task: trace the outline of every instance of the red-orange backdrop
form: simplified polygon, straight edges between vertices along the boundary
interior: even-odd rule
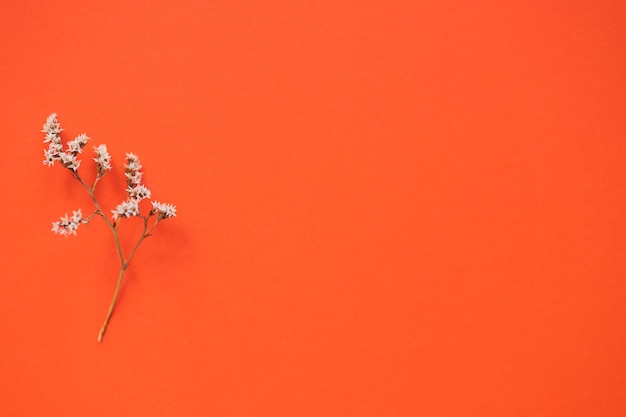
[[[0,119],[5,147],[1,174],[0,415],[14,416],[626,416],[626,135],[626,54],[626,7],[622,1],[399,1],[58,1],[45,3],[11,0],[0,5]],[[145,169],[145,181],[156,199],[177,204],[179,216],[159,226],[131,264],[112,323],[102,345],[95,340],[115,285],[117,262],[111,236],[99,218],[68,239],[50,233],[51,222],[79,207],[90,213],[90,200],[62,167],[43,167],[42,123],[56,111],[69,139],[85,131],[95,144],[107,143],[115,170],[102,181],[101,197],[109,211],[124,197],[122,167],[125,151],[139,154]],[[88,153],[80,170],[94,170]]]

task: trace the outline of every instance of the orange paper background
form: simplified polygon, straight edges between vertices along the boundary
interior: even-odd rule
[[[315,1],[39,2],[11,0],[0,5],[0,119],[4,140],[1,186],[0,415],[11,416],[626,416],[626,185],[625,53],[626,5],[617,1],[451,1],[349,2]],[[62,167],[44,168],[41,126],[51,112],[57,112],[67,140],[85,131],[96,144],[107,143],[115,170],[102,180],[99,192],[108,210],[124,199],[122,168],[125,151],[139,154],[154,198],[177,205],[179,216],[162,224],[140,249],[128,271],[120,300],[102,345],[95,341],[115,285],[117,262],[110,234],[99,218],[68,239],[50,233],[51,221],[76,208],[91,212],[90,200]],[[93,178],[89,152],[80,170]],[[124,232],[138,232],[131,218]]]

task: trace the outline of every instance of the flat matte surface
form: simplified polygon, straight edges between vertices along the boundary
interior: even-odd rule
[[[586,416],[621,417],[626,416],[626,82],[626,7],[622,1],[270,1],[4,1],[0,7],[0,123],[5,148],[0,176],[0,288],[0,416]],[[84,131],[97,143],[108,144],[115,170],[101,181],[100,197],[109,211],[124,198],[121,168],[125,152],[138,153],[155,199],[177,204],[180,217],[163,223],[140,249],[127,274],[118,306],[102,345],[95,342],[115,285],[117,262],[110,234],[99,220],[67,239],[50,233],[51,222],[79,207],[90,213],[89,198],[61,167],[44,168],[41,126],[51,112],[58,112],[67,140]],[[124,245],[129,245],[138,225],[130,220],[124,230]],[[94,176],[89,151],[80,172]]]

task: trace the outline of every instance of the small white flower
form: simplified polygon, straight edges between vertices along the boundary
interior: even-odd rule
[[[65,167],[74,171],[77,171],[81,161],[77,160],[76,156],[75,155],[70,153],[63,152],[59,154],[59,158],[64,167]]]
[[[84,222],[80,208],[79,210],[73,211],[73,215],[70,219],[66,213],[58,222],[53,222],[52,231],[54,233],[66,236],[66,237],[71,234],[76,235],[76,231],[79,225]]]
[[[45,137],[43,143],[48,143],[53,141],[59,137],[59,135],[54,133],[47,132]]]
[[[161,203],[156,201],[152,201],[153,208],[150,214],[158,214],[158,217],[162,219],[172,217],[176,217],[176,207],[171,204]]]
[[[127,190],[129,198],[139,201],[143,199],[150,198],[151,196],[151,191],[145,186],[140,184],[133,187],[128,186]]]
[[[42,132],[46,133],[46,140],[43,142],[45,143],[49,142],[54,136],[58,136],[63,129],[62,129],[60,124],[57,119],[57,113],[53,113],[47,117],[46,123],[43,126]]]
[[[49,150],[52,152],[58,153],[57,154],[62,152],[62,145],[60,141],[60,140],[57,142],[51,142],[49,146]]]
[[[141,184],[141,181],[143,173],[139,171],[135,171],[137,172],[128,173],[130,172],[124,173],[127,178],[127,184],[130,186],[135,186]]]
[[[133,216],[138,216],[140,212],[139,211],[139,201],[132,199],[121,203],[117,206],[115,210],[112,210],[113,214],[113,219],[115,220],[119,218],[127,218]]]
[[[72,140],[67,143],[67,148],[68,146],[67,152],[76,154],[82,152],[82,150],[90,139],[87,135],[83,133],[78,136],[73,140]]]
[[[135,171],[139,170],[143,167],[142,166],[139,160],[138,156],[132,153],[127,153],[126,156],[127,160],[125,166],[126,169],[130,171]]]
[[[49,166],[53,166],[55,161],[59,159],[58,152],[52,151],[49,148],[48,150],[44,150],[44,154],[45,158],[43,162],[43,164]]]
[[[73,215],[72,216],[71,221],[75,223],[80,223],[83,219],[82,213],[81,209],[76,210],[78,211],[73,211]]]
[[[105,172],[112,169],[111,164],[111,157],[107,149],[106,145],[102,144],[97,147],[93,147],[96,153],[96,158],[92,159],[97,163],[98,176],[103,176]]]
[[[125,171],[125,175],[127,178],[127,185],[131,186],[135,186],[141,184],[141,180],[143,173],[139,171],[142,167],[138,157],[132,153],[127,153],[126,156]]]

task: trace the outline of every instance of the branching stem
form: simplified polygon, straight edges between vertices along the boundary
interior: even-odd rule
[[[120,268],[115,290],[106,317],[98,335],[98,342],[101,342],[106,331],[110,320],[115,308],[117,299],[120,291],[124,273],[128,267],[131,260],[144,239],[149,236],[159,222],[161,218],[159,215],[153,225],[149,227],[149,218],[152,216],[140,216],[144,221],[142,234],[126,259],[124,256],[118,232],[119,222],[112,222],[104,213],[100,205],[95,196],[95,187],[101,176],[97,177],[90,188],[77,172],[72,172],[73,176],[77,179],[89,195],[96,208],[95,214],[103,218],[106,224],[112,232],[116,248],[120,263]]]

